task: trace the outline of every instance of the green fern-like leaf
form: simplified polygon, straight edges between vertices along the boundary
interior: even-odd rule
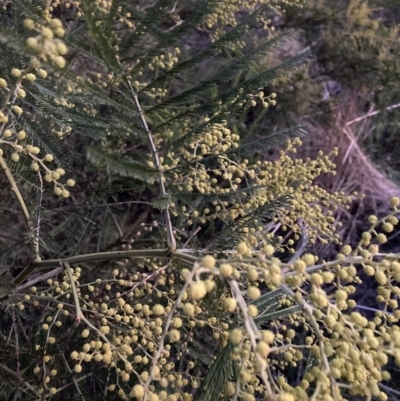
[[[264,5],[251,14],[240,23],[220,38],[212,43],[203,50],[197,53],[192,57],[178,64],[166,73],[161,75],[150,83],[146,88],[156,87],[167,80],[173,77],[179,77],[183,73],[218,55],[228,48],[233,42],[246,33],[250,26],[255,23],[256,19],[262,17],[267,18],[274,14],[274,10]],[[240,71],[239,66],[248,58],[253,57],[266,47],[273,51],[274,46],[270,41],[268,44],[258,47],[238,62],[233,62],[220,73],[217,76],[214,84],[224,81],[224,77],[231,79]],[[175,97],[168,100],[161,105],[154,106],[153,111],[169,105],[183,103],[182,97],[183,93]],[[276,45],[285,37],[282,35],[276,40]],[[193,14],[204,12],[200,8]],[[289,32],[285,35],[290,36]],[[213,3],[209,1],[204,3]]]
[[[255,300],[253,300],[248,304],[252,304],[256,306],[258,310],[263,311],[268,311],[271,306],[276,304],[281,298],[285,296],[285,294],[283,290],[279,288],[278,289],[271,291],[268,292],[264,294]]]
[[[273,312],[266,313],[262,313],[255,318],[254,317],[254,321],[257,325],[261,325],[269,322],[276,319],[285,317],[301,311],[302,309],[300,305],[297,305],[293,306],[277,310]]]
[[[194,396],[194,401],[214,401],[218,400],[220,394],[223,390],[224,386],[234,375],[234,369],[233,365],[234,363],[231,358],[231,354],[234,347],[233,343],[229,342],[218,355],[216,359],[209,369],[199,388]]]
[[[107,169],[110,173],[124,177],[133,178],[144,182],[148,184],[153,184],[158,178],[157,171],[135,162],[118,160],[110,155],[106,154],[100,150],[95,148],[89,148],[87,155],[89,160],[98,167],[102,167]]]

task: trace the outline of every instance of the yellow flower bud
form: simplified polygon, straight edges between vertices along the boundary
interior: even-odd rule
[[[321,286],[323,283],[324,282],[323,277],[321,274],[317,273],[313,273],[310,277],[310,281],[313,285],[317,286]]]
[[[49,24],[50,24],[51,29],[55,29],[61,27],[62,27],[62,22],[61,20],[56,18],[53,18],[51,19]]]
[[[301,259],[305,262],[307,266],[311,266],[314,265],[315,261],[315,256],[309,253],[303,255]]]
[[[22,75],[22,71],[21,70],[17,68],[13,68],[11,71],[11,75],[17,78],[21,76]]]
[[[207,268],[211,268],[215,267],[216,261],[214,257],[210,255],[207,255],[203,257],[201,261],[201,265]]]
[[[60,55],[64,55],[66,54],[68,50],[66,45],[63,42],[59,41],[56,46],[56,48],[57,50]]]
[[[399,197],[392,197],[390,201],[392,207],[398,207],[400,205],[400,201]]]
[[[52,39],[54,35],[52,30],[46,27],[42,27],[42,29],[41,34],[43,38],[48,39]]]
[[[295,397],[291,394],[287,393],[280,393],[278,397],[278,401],[295,401]]]
[[[230,341],[234,343],[239,343],[242,339],[243,338],[242,331],[239,329],[233,329],[230,334],[229,337]]]
[[[368,222],[371,224],[376,224],[378,220],[378,219],[375,215],[371,215],[370,217],[369,215]]]
[[[8,117],[5,115],[4,114],[1,110],[0,112],[0,123],[6,123],[8,121]]]
[[[179,341],[181,336],[179,331],[177,329],[173,329],[169,331],[168,336],[170,341],[173,342],[177,342]]]
[[[266,330],[261,333],[262,339],[265,343],[270,344],[274,341],[274,338],[275,336],[273,332],[268,330]]]
[[[337,290],[335,294],[336,301],[339,302],[337,301],[342,301],[347,300],[348,295],[346,291],[342,290]]]
[[[190,303],[186,303],[183,308],[184,313],[189,316],[193,316],[195,311],[194,305]]]
[[[37,38],[33,37],[29,37],[26,41],[27,46],[35,50],[38,49],[39,45]]]
[[[178,317],[174,317],[172,324],[172,325],[174,328],[178,328],[182,327],[182,319]]]
[[[90,334],[90,331],[88,329],[84,329],[81,334],[81,335],[83,338],[87,338]],[[72,358],[72,353],[71,356]]]
[[[219,270],[221,275],[224,277],[230,277],[232,275],[233,271],[233,267],[229,264],[225,264],[227,263],[221,265]]]
[[[15,105],[14,104],[11,108],[12,111],[18,116],[22,114],[23,112],[23,111],[19,106]]]
[[[380,232],[377,236],[376,234],[376,240],[381,244],[385,243],[387,242],[387,238],[385,234],[381,233]]]
[[[57,56],[53,58],[53,61],[56,66],[60,68],[64,68],[66,64],[66,61],[64,57],[60,56]]]
[[[30,30],[34,30],[35,28],[35,24],[33,20],[28,18],[23,21],[23,25],[26,29]]]
[[[20,157],[18,153],[12,153],[11,158],[12,161],[14,162],[18,162],[20,159]]]
[[[104,334],[109,334],[110,331],[110,327],[105,325],[100,327],[100,332]]]
[[[383,285],[385,285],[387,282],[387,277],[384,272],[383,272],[379,270],[375,272],[375,278],[378,284]]]
[[[266,257],[267,256],[272,256],[275,252],[275,248],[270,244],[269,244],[264,247],[263,251]]]
[[[47,76],[47,72],[45,70],[41,69],[39,69],[37,73],[37,75],[41,78],[46,78]]]
[[[257,352],[264,358],[268,355],[270,351],[270,347],[269,346],[266,342],[262,341],[260,341],[257,345]]]
[[[231,297],[228,297],[224,299],[223,302],[224,309],[228,311],[228,312],[232,312],[235,311],[237,304],[236,300],[235,299]]]
[[[252,317],[256,317],[258,314],[258,310],[256,306],[254,305],[249,305],[248,307],[248,311],[247,311],[249,316]]]
[[[249,253],[249,249],[246,243],[242,242],[238,244],[237,248],[237,252],[241,255],[247,255]]]
[[[18,97],[20,98],[24,98],[26,97],[26,93],[24,89],[20,88],[16,91]]]
[[[203,298],[207,293],[206,287],[204,282],[202,281],[201,281],[191,284],[189,291],[190,297],[194,300],[199,300]]]
[[[30,82],[32,82],[36,80],[36,76],[32,73],[28,73],[24,78]]]
[[[137,384],[133,386],[129,394],[130,397],[135,398],[141,401],[144,395],[144,389],[143,385],[139,384]]]
[[[17,138],[18,140],[22,140],[26,138],[26,132],[22,130],[17,133]]]
[[[65,31],[62,27],[58,27],[58,28],[54,30],[55,35],[59,37],[60,37],[64,36],[65,32]]]
[[[82,370],[82,366],[78,364],[79,365],[75,365],[74,370],[75,373],[80,373]]]
[[[161,304],[157,304],[153,306],[152,309],[153,314],[157,315],[158,316],[163,315],[165,310],[163,306]]]
[[[258,287],[252,286],[250,286],[247,291],[248,297],[251,299],[256,299],[260,297],[261,293]]]

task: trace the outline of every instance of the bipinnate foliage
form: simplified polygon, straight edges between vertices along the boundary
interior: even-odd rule
[[[400,268],[397,255],[379,254],[379,246],[397,223],[398,198],[392,199],[393,212],[380,222],[372,215],[371,226],[355,249],[339,243],[332,211],[339,206],[348,207],[353,197],[340,193],[328,193],[313,183],[322,174],[334,174],[336,149],[326,156],[321,152],[315,160],[292,158],[305,133],[302,127],[262,133],[260,140],[251,137],[258,120],[248,121],[248,111],[257,105],[266,110],[276,104],[276,94],[268,92],[269,83],[302,67],[311,57],[307,52],[262,71],[258,62],[279,47],[286,36],[271,33],[257,48],[247,51],[244,40],[257,28],[268,28],[269,18],[280,9],[280,2],[188,1],[122,2],[46,2],[10,1],[2,11],[0,89],[3,100],[0,113],[0,163],[3,172],[2,225],[11,229],[1,234],[3,258],[0,291],[2,313],[0,321],[0,395],[2,399],[167,400],[346,400],[353,396],[387,398],[381,382],[391,380],[386,367],[391,360],[400,365],[397,297]],[[360,313],[351,296],[360,280],[357,268],[376,279],[381,308],[370,321]],[[342,246],[335,260],[319,261],[317,256],[306,252],[307,244],[318,241]],[[264,151],[279,144],[283,147],[276,161],[263,160]],[[13,268],[24,256],[29,261],[20,273]],[[210,60],[218,67],[205,73]],[[204,34],[205,43],[192,45]],[[280,233],[268,227],[280,225]]]

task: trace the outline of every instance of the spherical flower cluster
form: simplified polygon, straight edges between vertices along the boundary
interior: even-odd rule
[[[62,22],[59,20],[54,18],[50,20],[49,26],[44,26],[40,27],[35,25],[33,21],[29,19],[24,20],[24,24],[27,29],[32,31],[36,31],[39,35],[29,37],[26,41],[28,48],[32,50],[37,58],[44,61],[50,61],[59,68],[65,67],[66,62],[64,56],[67,52],[67,46],[59,39],[55,37],[64,37],[64,30],[62,26]],[[32,73],[32,78],[35,78]],[[29,80],[32,79],[25,77]]]

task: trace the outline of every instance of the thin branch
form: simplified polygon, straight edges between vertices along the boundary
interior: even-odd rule
[[[84,267],[83,263],[88,262],[94,262],[104,260],[124,259],[161,258],[169,258],[177,260],[189,266],[193,266],[194,262],[198,261],[198,258],[181,253],[181,250],[177,250],[171,254],[169,248],[163,249],[145,249],[139,250],[117,251],[94,253],[79,255],[68,258],[51,259],[42,261],[35,261],[26,267],[13,281],[14,286],[18,286],[34,271],[43,271],[55,266],[58,266],[66,262],[71,264],[81,263]],[[27,286],[22,287],[26,288]]]
[[[70,265],[68,262],[63,262],[62,265],[66,270],[70,281],[71,289],[73,294],[76,311],[76,318],[77,322],[80,322],[85,319],[81,309],[78,295],[77,290],[75,286],[74,277],[73,277]]]
[[[28,232],[29,233],[33,232],[33,225],[30,214],[20,191],[15,181],[13,176],[8,167],[7,164],[2,156],[0,156],[0,166],[3,170],[6,177],[10,185],[12,191],[16,197],[18,203],[22,212],[25,222],[26,227]],[[35,255],[35,259],[38,259],[38,255],[37,253],[38,247],[36,239],[34,236],[33,245]]]
[[[36,222],[35,227],[36,225],[35,234],[35,241],[34,245],[36,249],[35,250],[35,254],[38,259],[39,255],[40,232],[41,216],[41,208],[43,197],[43,191],[44,193],[43,184],[43,180],[40,171],[38,173],[38,177],[41,185],[40,186],[40,190],[38,193],[38,201],[36,217]]]
[[[114,251],[97,253],[93,253],[74,256],[69,258],[51,259],[42,261],[34,262],[33,265],[36,270],[39,271],[45,270],[49,267],[56,266],[63,262],[73,264],[85,262],[92,262],[104,260],[108,260],[128,258],[128,259],[145,258],[149,258],[153,257],[158,258],[166,258],[169,254],[169,250],[165,248],[166,249],[144,249],[138,250],[118,251]]]
[[[63,267],[59,267],[47,273],[43,274],[38,277],[34,279],[30,280],[24,284],[17,287],[15,289],[16,292],[24,289],[30,287],[35,284],[46,280],[59,274],[63,271]]]
[[[0,363],[0,368],[2,369],[13,376],[17,379],[18,379],[18,374],[14,371],[2,363]],[[24,385],[26,385],[27,388],[33,392],[36,393],[35,389],[27,382],[23,381]]]
[[[132,95],[135,105],[137,109],[143,126],[148,136],[148,140],[150,147],[155,166],[158,170],[160,179],[159,184],[161,196],[166,197],[167,195],[164,182],[165,180],[164,176],[162,172],[162,167],[161,163],[159,159],[158,152],[153,139],[152,134],[149,128],[143,111],[140,105],[136,91],[133,88],[129,80],[125,78],[125,81]],[[175,251],[177,247],[175,238],[174,238],[172,225],[169,210],[169,203],[164,210],[164,215],[167,232],[167,241],[169,250],[171,253]]]
[[[375,110],[377,111],[370,112],[364,115],[357,118],[346,123],[346,126],[349,126],[357,122],[361,121],[365,119],[376,115],[382,112],[380,111],[382,110]],[[384,110],[391,110],[400,107],[400,103],[388,107]]]

